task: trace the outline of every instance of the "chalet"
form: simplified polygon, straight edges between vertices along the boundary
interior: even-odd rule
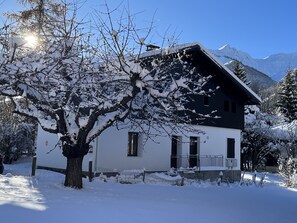
[[[222,64],[206,49],[200,43],[194,43],[176,46],[170,53],[173,54],[181,50],[186,52],[190,55],[191,62],[197,69],[200,74],[213,76],[204,88],[218,88],[211,97],[204,96],[200,96],[195,99],[196,103],[189,105],[202,114],[208,114],[215,110],[217,118],[207,118],[197,123],[193,123],[194,128],[201,130],[203,133],[199,134],[190,131],[186,133],[175,133],[170,136],[157,136],[153,139],[145,140],[143,135],[136,129],[119,129],[112,127],[103,132],[98,138],[94,140],[91,151],[84,159],[83,170],[87,172],[89,160],[93,162],[93,171],[97,173],[104,172],[114,172],[133,169],[145,169],[148,171],[166,171],[172,168],[176,168],[185,172],[189,170],[195,172],[196,176],[205,179],[217,177],[221,171],[227,176],[237,179],[240,177],[240,142],[241,132],[244,127],[244,105],[250,105],[259,104],[261,100],[257,95],[227,68]],[[65,169],[66,163],[66,158],[62,156],[60,148],[54,149],[58,141],[58,136],[45,132],[39,127],[37,143],[37,165],[40,167],[48,167],[61,169]],[[164,51],[157,49],[145,53],[144,57],[156,56],[160,55]]]

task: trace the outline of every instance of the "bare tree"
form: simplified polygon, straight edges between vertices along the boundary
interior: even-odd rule
[[[134,19],[126,10],[118,20],[113,18],[113,11],[106,7],[106,13],[96,13],[96,30],[92,33],[84,29],[85,25],[76,21],[77,9],[61,1],[59,3],[38,0],[29,2],[34,6],[32,11],[23,18],[21,14],[15,25],[8,26],[5,31],[10,35],[1,35],[7,40],[2,43],[3,52],[1,56],[0,75],[0,89],[1,93],[11,98],[14,104],[15,112],[36,119],[44,130],[59,135],[64,156],[68,159],[64,186],[82,188],[82,165],[83,157],[89,152],[89,144],[105,130],[114,125],[118,125],[127,120],[130,125],[147,126],[158,129],[188,129],[190,124],[198,120],[204,117],[186,106],[192,101],[195,95],[208,94],[202,88],[209,78],[200,76],[191,64],[190,56],[187,52],[187,47],[170,47],[165,50],[151,51],[143,54],[143,48],[151,45],[146,43],[152,30],[151,26],[144,32],[135,26]],[[16,38],[29,31],[38,35],[38,43],[32,48]],[[32,27],[34,23],[39,25]]]

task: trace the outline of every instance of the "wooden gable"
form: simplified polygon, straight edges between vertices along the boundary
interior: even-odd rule
[[[237,129],[244,129],[244,105],[259,104],[260,100],[248,87],[237,78],[233,77],[229,70],[222,65],[201,48],[198,48],[189,53],[192,53],[191,62],[197,69],[198,73],[204,76],[212,76],[209,82],[204,86],[205,90],[218,88],[210,97],[204,96],[196,96],[195,102],[189,106],[202,114],[209,114],[215,111],[212,116],[212,117],[202,120],[197,124],[209,126],[230,128]]]
[[[197,68],[197,73],[204,76],[213,76],[204,87],[206,91],[209,89],[215,89],[219,87],[210,97],[200,96],[195,96],[194,101],[186,106],[192,109],[194,109],[199,113],[207,115],[215,111],[212,115],[212,117],[207,118],[194,122],[192,124],[238,129],[244,129],[244,106],[258,104],[262,101],[258,96],[226,67],[217,60],[211,53],[198,43],[193,43],[191,44],[184,44],[175,47],[166,52],[166,55],[170,55],[179,52],[186,52],[189,56],[187,58],[192,65]],[[164,54],[164,50],[157,50],[144,53],[143,58],[158,57]]]

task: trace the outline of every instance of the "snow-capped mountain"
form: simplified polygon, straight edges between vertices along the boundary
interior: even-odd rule
[[[272,55],[263,59],[256,59],[251,57],[248,53],[238,50],[234,48],[229,45],[225,45],[217,50],[211,50],[213,54],[217,56],[223,63],[227,63],[235,59],[241,61],[245,65],[252,67],[268,75],[273,79],[278,81],[284,77],[288,70],[295,68],[297,68],[297,53],[290,53],[286,54],[282,53]]]

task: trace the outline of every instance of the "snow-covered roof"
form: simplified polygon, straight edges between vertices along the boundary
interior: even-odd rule
[[[193,43],[180,44],[173,47],[157,49],[158,50],[153,50],[142,53],[140,57],[142,58],[158,56],[159,55],[168,55],[172,54],[185,50],[191,50],[197,48],[195,47],[199,47],[200,49],[200,44],[199,44],[195,42]]]
[[[230,80],[246,94],[249,100],[249,104],[260,104],[261,102],[261,98],[254,92],[244,83],[229,69],[223,64],[208,50],[199,43],[197,42],[193,42],[195,43],[190,43],[177,45],[173,47],[154,50],[146,52],[141,55],[141,58],[153,57],[161,55],[168,55],[176,53],[183,51],[190,52],[195,51],[199,51],[201,52],[209,58]]]

